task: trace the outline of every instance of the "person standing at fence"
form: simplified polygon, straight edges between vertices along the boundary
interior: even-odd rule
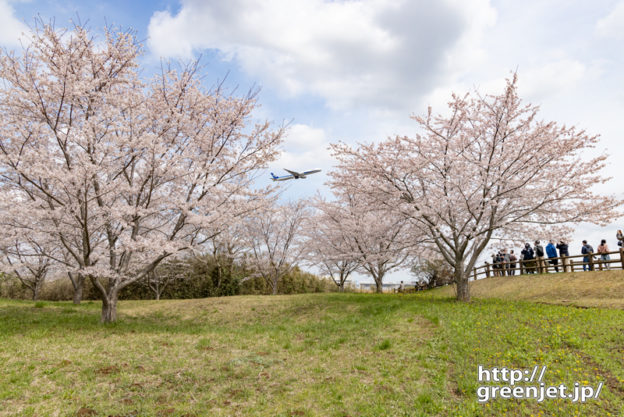
[[[515,275],[515,271],[517,258],[514,253],[514,250],[512,249],[509,254],[509,275],[511,276]]]
[[[546,253],[549,259],[549,263],[553,265],[555,270],[555,272],[559,272],[557,255],[557,251],[555,246],[553,240],[550,240],[546,247]]]
[[[496,276],[503,276],[504,274],[504,269],[503,258],[500,251],[498,251],[495,255],[495,259],[497,267],[497,272]]]
[[[585,271],[590,270],[588,271],[593,271],[592,263],[591,265],[589,262],[594,250],[592,246],[588,244],[586,240],[582,240],[583,245],[581,251],[582,254],[584,255],[583,260],[583,270]]]
[[[527,274],[530,274],[534,273],[534,252],[529,243],[526,243],[524,248],[521,252],[522,257],[521,262]]]
[[[535,258],[537,262],[537,271],[541,274],[546,272],[545,268],[544,253],[544,249],[542,245],[541,246],[540,241],[535,241],[534,254],[535,252]]]
[[[600,256],[602,263],[606,268],[607,270],[610,269],[610,263],[607,261],[610,261],[609,249],[606,243],[606,239],[602,239],[604,240],[601,240],[601,244],[597,247],[597,253],[601,255]]]
[[[492,269],[493,275],[494,277],[498,276],[498,267],[497,256],[495,252],[493,255],[492,253]]]
[[[509,276],[510,274],[510,256],[506,249],[502,249],[501,251],[501,255],[503,259],[503,263],[504,269],[503,268],[504,274],[502,275],[506,275]]]
[[[569,264],[569,260],[566,258],[570,256],[569,255],[568,244],[564,242],[566,241],[561,240],[560,241],[556,246],[556,247],[559,251],[559,256],[564,259],[562,259],[562,264],[563,272],[568,272],[570,271]]]

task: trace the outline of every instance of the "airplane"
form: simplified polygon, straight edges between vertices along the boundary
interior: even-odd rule
[[[305,171],[301,173],[294,171],[286,169],[283,170],[287,171],[290,175],[282,176],[277,176],[272,172],[271,171],[271,176],[273,181],[283,181],[287,180],[294,179],[306,178],[306,176],[312,174],[317,173],[321,171],[320,169],[311,170],[309,171]]]

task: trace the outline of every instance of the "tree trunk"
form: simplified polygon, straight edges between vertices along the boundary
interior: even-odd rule
[[[101,316],[101,323],[111,323],[116,321],[117,317],[117,293],[113,290],[107,297],[103,297],[102,309]]]
[[[148,287],[152,290],[154,294],[155,300],[160,300],[160,295],[162,291],[160,287],[160,284],[159,277],[155,277],[155,279],[154,286],[150,285],[148,277]]]
[[[83,285],[84,281],[82,281],[78,287],[74,287],[73,300],[73,304],[80,304],[83,296]]]
[[[81,274],[76,275],[75,277],[72,273],[68,273],[71,282],[74,289],[73,298],[73,304],[80,304],[83,296],[83,292],[85,277]]]
[[[339,292],[342,292],[340,293],[344,292],[344,282],[340,284],[339,287]]]
[[[458,301],[469,302],[470,300],[470,290],[468,277],[466,277],[462,270],[456,270],[454,276],[455,274],[456,291],[457,295],[456,297]]]
[[[272,281],[272,293],[273,295],[277,295],[278,293],[278,279],[276,276]]]
[[[217,293],[219,293],[221,287],[222,277],[222,269],[220,265],[218,264],[217,263],[216,271],[217,277],[217,281],[216,285]]]
[[[94,277],[93,276],[89,276],[93,286],[99,290],[102,301],[101,322],[104,323],[111,323],[116,321],[117,317],[117,307],[118,295],[120,288],[114,284],[116,283],[107,282],[105,286]]]
[[[376,281],[376,293],[383,293],[383,289],[382,282],[380,281]]]

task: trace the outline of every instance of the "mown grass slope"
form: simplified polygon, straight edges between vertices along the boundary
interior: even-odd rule
[[[179,301],[120,301],[119,322],[105,327],[99,323],[99,304],[39,303],[0,300],[0,416],[408,416],[496,416],[503,415],[620,416],[624,411],[624,311],[616,309],[582,309],[517,301],[479,300],[464,305],[451,299],[418,295],[319,294],[287,296],[251,296]],[[476,396],[477,366],[527,368],[537,365],[549,366],[544,378],[546,384],[605,383],[599,399],[580,404],[564,400],[497,400],[480,405]]]
[[[586,307],[603,307],[624,309],[624,271],[619,268],[607,271],[582,272],[549,274],[540,274],[504,277],[493,277],[470,282],[470,288],[471,296],[478,298],[496,298],[512,300],[528,300],[538,302]],[[431,291],[431,294],[447,297],[456,295],[453,285]]]

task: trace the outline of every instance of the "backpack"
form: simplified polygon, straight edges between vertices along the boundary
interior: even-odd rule
[[[593,253],[594,251],[592,246],[588,244],[587,244],[582,247],[582,254],[586,254]]]
[[[542,246],[540,245],[536,245],[535,248],[535,252],[538,257],[543,257],[544,255],[544,250]]]

